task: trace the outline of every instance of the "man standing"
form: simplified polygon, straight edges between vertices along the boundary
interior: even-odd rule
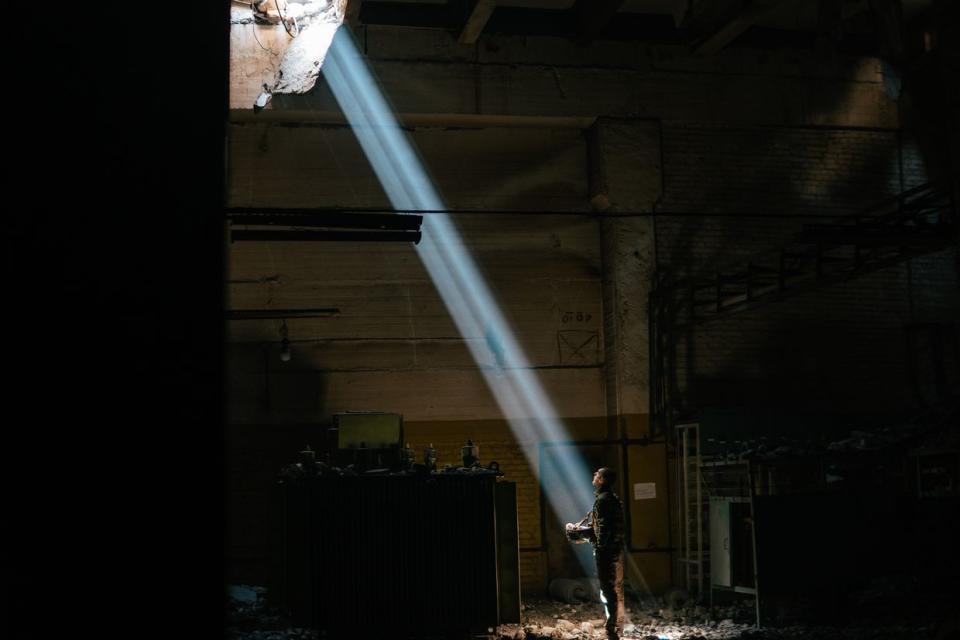
[[[623,611],[623,592],[622,588],[623,570],[622,553],[624,533],[622,505],[613,490],[617,472],[609,468],[603,467],[595,472],[592,482],[595,490],[596,498],[592,511],[593,541],[597,573],[606,614],[606,629],[608,640],[618,640],[619,621]]]

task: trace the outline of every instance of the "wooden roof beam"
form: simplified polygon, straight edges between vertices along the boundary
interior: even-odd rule
[[[579,26],[577,36],[577,40],[585,44],[590,42],[596,38],[613,19],[623,4],[625,0],[577,0],[576,4],[571,9]]]
[[[349,24],[352,28],[360,25],[360,13],[363,0],[346,0],[345,22]]]
[[[497,0],[476,0],[473,6],[469,16],[460,33],[458,40],[459,44],[475,44],[482,33],[497,4]]]
[[[749,28],[754,25],[757,20],[783,2],[783,0],[754,0],[747,4],[738,12],[726,20],[709,35],[702,39],[693,46],[693,53],[710,55],[716,53],[729,44]]]

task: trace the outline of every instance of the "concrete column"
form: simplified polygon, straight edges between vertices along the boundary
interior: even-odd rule
[[[609,421],[608,438],[614,438],[647,435],[650,379],[647,304],[655,262],[654,223],[649,215],[662,192],[659,121],[600,118],[588,132],[588,143],[591,205],[601,215],[603,263],[604,350],[606,404]]]
[[[608,419],[607,441],[639,440],[649,435],[650,363],[648,301],[655,264],[654,221],[650,215],[662,191],[659,121],[600,118],[589,132],[590,203],[601,217],[605,400]],[[607,456],[617,455],[622,477],[621,489],[627,520],[628,550],[625,577],[638,589],[646,593],[663,593],[672,583],[669,524],[666,443],[662,442],[608,447]],[[635,494],[634,488],[655,489],[655,496]]]

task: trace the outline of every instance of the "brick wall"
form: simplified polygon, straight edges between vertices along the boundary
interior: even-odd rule
[[[778,213],[846,213],[900,191],[897,132],[847,129],[768,127],[729,127],[665,121],[663,127],[664,196],[659,209],[667,211]],[[921,168],[911,163],[912,170]]]
[[[789,410],[870,413],[907,408],[914,402],[904,326],[912,322],[947,322],[960,317],[954,250],[950,249],[831,286],[704,324],[682,338],[677,348],[676,377],[687,407],[773,405]],[[800,230],[805,221],[782,214],[848,214],[927,180],[924,162],[913,145],[903,144],[896,132],[839,129],[718,127],[684,123],[664,123],[664,193],[659,212],[735,212],[757,214],[753,217],[664,216],[657,219],[657,265],[683,275],[708,276],[739,261],[775,252]]]
[[[547,561],[546,552],[536,551],[521,551],[519,560],[521,580],[521,590],[524,595],[531,594],[538,595],[542,595],[546,592],[547,586]]]
[[[885,96],[876,61],[864,60],[835,69],[797,63],[792,54],[727,51],[707,59],[621,42],[586,48],[560,40],[508,37],[488,40],[497,46],[458,48],[445,33],[373,27],[367,30],[367,53],[392,101],[400,112],[502,116],[673,117],[663,125],[663,211],[744,211],[769,215],[760,219],[658,218],[656,251],[660,263],[695,273],[709,273],[717,264],[778,246],[800,227],[777,213],[845,213],[924,180],[925,164],[890,131],[785,127],[789,125],[896,126],[897,106]],[[337,306],[340,318],[290,322],[296,359],[283,365],[260,347],[276,347],[276,324],[231,326],[231,421],[230,436],[232,568],[251,582],[264,563],[270,475],[304,444],[306,426],[265,427],[265,422],[323,421],[334,410],[372,408],[405,412],[408,438],[416,450],[431,442],[440,449],[441,463],[456,463],[467,436],[479,443],[481,461],[498,460],[508,479],[518,483],[521,580],[526,593],[545,589],[548,557],[542,549],[539,487],[526,454],[540,443],[516,443],[463,346],[410,248],[258,245],[238,243],[231,247],[231,304],[241,307]],[[892,372],[903,366],[904,348],[874,348],[897,343],[904,318],[942,318],[957,307],[926,282],[957,283],[946,256],[935,256],[852,283],[710,326],[684,343],[678,370],[685,389],[704,401],[729,402],[738,393],[753,398],[751,383],[767,379],[785,401],[814,399],[823,406],[851,397],[862,407],[876,396],[901,402]],[[603,351],[598,347],[587,364],[566,362],[560,331],[595,332],[602,345],[599,236],[593,219],[460,216],[466,239],[509,314],[561,413],[591,419],[603,432]],[[579,130],[452,127],[434,125],[410,133],[451,207],[472,209],[587,211],[586,155]],[[385,199],[348,129],[260,124],[231,126],[229,203],[238,206],[383,206]],[[338,110],[324,87],[290,108]],[[861,397],[834,391],[851,378],[860,380]],[[587,327],[563,324],[568,312],[594,318]]]

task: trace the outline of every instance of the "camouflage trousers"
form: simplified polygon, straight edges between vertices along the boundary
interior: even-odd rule
[[[623,597],[623,566],[622,551],[619,547],[613,550],[595,549],[595,558],[602,599],[605,607],[606,619],[605,627],[608,633],[622,630],[622,618],[624,614]]]

